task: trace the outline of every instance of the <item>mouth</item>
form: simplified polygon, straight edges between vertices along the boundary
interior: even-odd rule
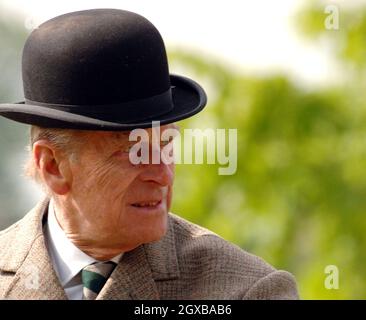
[[[162,200],[156,200],[152,201],[144,201],[133,203],[130,205],[137,208],[153,209],[157,208],[162,204]]]

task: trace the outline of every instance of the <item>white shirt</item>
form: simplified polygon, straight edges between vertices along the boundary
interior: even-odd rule
[[[45,233],[48,251],[54,268],[62,286],[69,300],[81,300],[82,298],[83,287],[81,279],[81,270],[88,265],[95,262],[100,262],[82,251],[69,240],[56,219],[52,198],[49,204],[48,216]],[[123,254],[122,253],[109,260],[118,264]]]

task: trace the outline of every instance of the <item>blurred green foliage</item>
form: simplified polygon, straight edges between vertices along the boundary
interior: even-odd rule
[[[238,170],[234,176],[217,176],[217,167],[210,165],[178,165],[175,187],[174,211],[195,222],[213,230],[223,237],[264,258],[277,267],[289,270],[296,276],[302,299],[361,299],[366,297],[366,220],[364,216],[366,209],[366,108],[363,96],[365,86],[366,48],[366,10],[340,11],[340,29],[336,31],[326,30],[324,26],[325,14],[324,5],[318,6],[313,4],[301,11],[296,21],[306,37],[312,41],[336,48],[332,51],[344,78],[341,85],[318,88],[302,88],[281,75],[264,77],[248,77],[234,72],[206,58],[177,52],[170,53],[172,62],[186,67],[188,71],[208,88],[209,104],[205,111],[197,117],[184,121],[184,127],[238,128]],[[327,275],[324,270],[327,265],[335,265],[339,268],[340,290],[329,290],[324,287],[324,281]]]
[[[363,216],[366,210],[366,106],[363,96],[365,86],[366,50],[366,10],[340,11],[340,30],[330,32],[324,28],[324,7],[313,3],[300,12],[296,20],[302,33],[311,41],[332,46],[338,66],[343,72],[344,80],[341,85],[318,88],[304,88],[291,81],[284,75],[273,75],[265,77],[248,76],[238,73],[210,58],[178,51],[170,51],[169,56],[172,71],[180,70],[201,82],[208,92],[209,102],[207,108],[197,116],[180,122],[181,128],[238,128],[238,166],[236,174],[229,176],[217,175],[218,165],[178,165],[174,192],[173,212],[214,231],[226,239],[263,258],[276,267],[288,270],[294,274],[298,281],[301,299],[362,299],[366,297],[366,220]],[[1,49],[0,56],[1,71],[6,66],[11,70],[0,75],[1,102],[16,100],[16,93],[8,94],[12,89],[9,80],[13,73],[10,62],[19,59],[19,43],[24,41],[25,33],[14,26],[5,30],[0,20],[0,48],[12,45],[15,53],[5,56]],[[2,168],[9,151],[7,147],[22,148],[24,129],[1,119],[1,135],[8,138],[0,140]],[[0,170],[1,180],[1,214],[19,214],[15,205],[16,198],[11,196],[11,184],[5,184],[4,177],[11,181],[12,174]],[[324,270],[327,265],[335,265],[340,269],[340,290],[327,290],[324,286],[325,275]],[[7,139],[13,136],[13,132],[17,132],[15,137],[9,144]]]

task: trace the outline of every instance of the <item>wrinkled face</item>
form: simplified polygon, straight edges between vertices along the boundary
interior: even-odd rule
[[[158,164],[132,164],[129,158],[129,150],[137,142],[129,140],[129,132],[115,132],[91,131],[86,134],[86,141],[78,157],[78,161],[71,166],[72,178],[71,189],[68,195],[73,211],[79,213],[71,218],[79,227],[86,242],[102,244],[109,248],[121,248],[121,250],[127,251],[141,244],[159,240],[165,234],[167,227],[167,215],[171,204],[174,175],[174,164],[166,165],[162,161]],[[150,137],[149,148],[150,154],[158,152],[159,144],[161,149],[167,144],[160,141],[154,143],[151,138],[153,128],[145,129]],[[167,129],[176,128],[175,124],[160,127],[160,135]],[[80,248],[84,245],[79,242]]]

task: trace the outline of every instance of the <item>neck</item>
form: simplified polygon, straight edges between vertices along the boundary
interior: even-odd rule
[[[71,208],[67,208],[66,206],[60,205],[53,201],[54,214],[56,221],[67,237],[74,245],[90,257],[100,261],[107,261],[117,256],[123,252],[128,251],[127,248],[116,247],[112,247],[108,237],[105,239],[98,239],[94,236],[98,233],[94,233],[93,237],[88,236],[88,232],[84,229],[85,222],[80,221],[81,214]]]

